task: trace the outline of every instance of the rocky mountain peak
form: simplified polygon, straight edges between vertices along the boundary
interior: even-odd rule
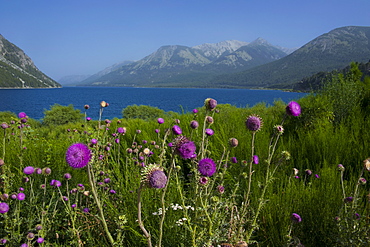
[[[206,57],[214,58],[218,58],[219,57],[226,52],[233,52],[240,48],[240,47],[250,44],[247,42],[240,41],[234,40],[227,40],[222,42],[214,43],[207,43],[191,47],[202,51]]]

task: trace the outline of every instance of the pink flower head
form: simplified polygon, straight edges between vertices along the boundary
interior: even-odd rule
[[[301,109],[300,105],[296,102],[295,101],[291,101],[291,103],[290,101],[286,107],[286,112],[288,115],[295,116],[299,116],[301,113]]]
[[[91,152],[90,150],[85,144],[81,143],[75,143],[68,148],[66,154],[66,160],[69,165],[73,168],[80,168],[84,167],[90,162],[91,158]]]
[[[214,161],[210,158],[205,158],[201,160],[200,160],[198,164],[198,170],[202,176],[206,176],[209,177],[213,175],[216,171],[216,165]]]

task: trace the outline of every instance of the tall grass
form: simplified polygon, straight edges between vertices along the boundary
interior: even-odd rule
[[[240,108],[229,105],[219,105],[212,111],[202,106],[202,98],[197,113],[183,113],[174,119],[166,115],[162,125],[155,120],[123,119],[102,120],[95,120],[57,126],[44,126],[29,120],[22,124],[17,116],[7,115],[3,120],[9,126],[2,129],[0,149],[4,163],[1,167],[1,201],[9,205],[9,211],[0,215],[0,238],[10,246],[25,244],[33,246],[215,246],[227,243],[236,246],[242,246],[241,240],[252,246],[364,246],[369,243],[369,185],[358,183],[359,176],[369,180],[368,171],[363,169],[363,162],[369,155],[369,120],[360,107],[354,107],[351,113],[342,114],[340,121],[332,117],[334,110],[323,95],[311,95],[298,101],[303,109],[299,117],[287,116],[283,124],[284,130],[272,152],[271,138],[276,138],[274,126],[281,124],[285,114],[285,103],[278,101],[269,107],[262,103],[252,107]],[[65,159],[66,150],[74,143],[85,143],[93,153],[90,179],[86,168],[74,169],[68,166]],[[197,158],[182,159],[169,144],[174,142],[178,136],[170,130],[175,124],[181,127],[182,135],[195,143]],[[164,171],[168,179],[165,187],[161,189],[150,188],[145,180],[152,173],[144,170],[154,164]],[[203,184],[199,182],[202,177],[197,168],[198,162],[204,158],[212,158],[218,170]],[[264,124],[259,132],[248,131],[244,122],[251,114],[258,114]],[[41,169],[50,168],[52,174],[24,174],[23,169],[28,166]],[[300,214],[302,221],[295,224],[291,219],[292,213]],[[235,138],[239,141],[237,147],[230,147],[229,138]],[[208,136],[202,131],[208,128],[214,129],[214,135]],[[200,123],[196,130],[189,126],[193,119]],[[52,180],[61,180],[61,187],[49,185]],[[253,154],[259,156],[259,164],[253,164],[251,160]],[[17,195],[21,192],[26,195],[25,200],[17,200]],[[205,122],[207,116],[213,116],[214,123]],[[343,164],[345,172],[338,171],[338,164]],[[68,180],[64,179],[65,172],[71,174],[72,178]],[[345,197],[354,197],[355,201],[347,203]],[[125,127],[125,133],[118,133],[118,127]],[[236,157],[237,163],[232,163],[230,157]],[[91,144],[92,139],[98,140],[98,144]]]

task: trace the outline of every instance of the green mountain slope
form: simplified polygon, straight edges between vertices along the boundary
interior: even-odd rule
[[[335,70],[328,72],[320,72],[313,75],[309,77],[303,79],[299,82],[298,83],[293,85],[293,90],[296,91],[302,91],[306,92],[315,91],[321,89],[325,82],[328,81],[333,80],[331,79],[339,74],[347,75],[346,74],[351,70],[351,66],[349,65],[344,68],[339,70]],[[369,62],[365,63],[357,63],[358,69],[361,71],[362,75],[362,80],[366,77],[370,77],[370,59]]]
[[[43,73],[36,67],[31,59],[19,48],[7,40],[0,34],[0,87],[5,88],[42,88],[61,87],[61,85]]]
[[[300,81],[301,79],[322,71],[330,71],[336,69],[341,69],[353,62],[365,62],[369,61],[370,55],[370,27],[349,26],[335,29],[328,33],[319,36],[291,54],[276,61],[247,70],[239,73],[217,76],[212,79],[212,86],[217,87],[227,85],[234,87],[248,87],[281,88],[292,88],[292,85]]]

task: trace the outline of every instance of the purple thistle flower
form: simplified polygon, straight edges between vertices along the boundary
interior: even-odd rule
[[[91,152],[89,148],[84,144],[80,143],[77,143],[72,145],[67,149],[66,156],[66,160],[69,165],[73,168],[80,168],[84,167],[90,162],[91,158]]]
[[[198,110],[197,109],[193,109],[192,111],[194,114],[198,113]]]
[[[158,189],[163,188],[166,186],[167,182],[167,177],[163,171],[155,169],[155,170],[150,173],[148,177],[148,181],[149,187]]]
[[[35,235],[34,233],[30,232],[27,234],[27,239],[31,240],[34,239]]]
[[[229,141],[230,148],[231,146],[233,148],[238,146],[238,139],[234,138],[230,138]]]
[[[43,243],[44,241],[45,240],[41,237],[40,237],[35,241],[38,243]]]
[[[204,103],[204,104],[206,108],[206,109],[211,111],[215,109],[217,105],[217,101],[216,100],[211,98],[207,98]]]
[[[4,239],[0,239],[0,244],[6,244],[7,243],[7,239],[3,238]]]
[[[26,195],[23,193],[21,192],[17,194],[17,199],[21,201],[25,200]]]
[[[213,117],[209,116],[206,117],[206,121],[209,125],[210,124],[214,123],[214,121]]]
[[[245,123],[247,128],[251,131],[259,131],[261,129],[262,125],[262,120],[259,116],[255,115],[252,115],[248,117]]]
[[[354,216],[356,220],[359,220],[361,217],[359,213],[355,213]]]
[[[89,208],[85,208],[84,207],[83,212],[88,213],[89,213],[90,209]]]
[[[72,204],[71,207],[74,208],[78,205],[75,204]]]
[[[157,121],[159,124],[163,124],[164,123],[164,119],[162,118],[158,118]]]
[[[37,224],[35,228],[37,231],[41,230],[42,229],[42,225],[41,224]]]
[[[363,184],[362,185],[366,184],[367,180],[365,178],[361,177],[360,179],[359,177],[359,184]]]
[[[219,186],[218,184],[217,189],[220,194],[223,194],[225,190],[224,186],[220,185]]]
[[[319,178],[321,177],[317,174],[315,174],[315,178]]]
[[[9,197],[10,196],[6,193],[5,193],[1,195],[0,194],[0,199],[3,200],[7,200]]]
[[[109,191],[109,193],[114,194],[116,194],[116,191],[112,189]]]
[[[195,144],[184,136],[180,136],[176,138],[175,138],[174,142],[175,148],[175,152],[184,159],[188,159],[193,158],[194,153],[195,155],[196,148]]]
[[[172,130],[173,134],[177,135],[181,135],[182,134],[182,130],[178,125],[174,125],[172,128]]]
[[[190,123],[190,127],[193,129],[197,129],[199,127],[199,123],[195,120],[192,120]]]
[[[306,175],[311,176],[312,175],[312,171],[308,169],[305,170]]]
[[[56,180],[54,186],[56,187],[60,187],[62,185],[60,181],[58,180]]]
[[[211,136],[215,133],[214,132],[212,129],[208,128],[204,130],[206,131],[205,132],[207,136]]]
[[[345,168],[342,164],[338,164],[337,168],[338,168],[339,171],[344,171],[345,169]]]
[[[300,223],[302,220],[300,216],[301,215],[299,215],[296,213],[292,213],[291,218],[292,223]]]
[[[204,185],[208,183],[208,178],[206,177],[200,177],[199,182],[201,185]]]
[[[253,165],[254,164],[259,164],[259,157],[256,155],[255,154],[252,158]]]
[[[231,157],[231,162],[235,164],[238,163],[237,158],[235,157]]]
[[[18,115],[19,118],[26,118],[27,116],[28,115],[24,112],[20,112]]]
[[[10,126],[6,123],[2,123],[1,126],[3,129],[9,128]]]
[[[209,177],[213,175],[215,173],[216,169],[216,165],[214,161],[210,158],[205,158],[201,160],[200,160],[198,164],[198,170],[202,176],[206,176]]]
[[[70,180],[72,177],[70,173],[66,173],[65,172],[64,177],[66,180]]]
[[[25,167],[23,171],[25,173],[23,174],[29,175],[33,174],[35,170],[34,169],[32,166],[29,166]]]
[[[28,244],[27,243],[23,243],[23,245],[22,243],[20,247],[28,247]]]
[[[127,133],[126,132],[126,128],[122,127],[118,127],[120,128],[117,128],[117,132],[121,134]]]
[[[346,197],[344,200],[345,203],[348,203],[353,201],[353,197]]]
[[[91,121],[91,117],[86,117],[87,122],[88,121]]]
[[[87,104],[85,105],[84,106],[85,109],[89,109],[91,107]]]
[[[301,109],[300,105],[296,102],[295,101],[291,101],[291,103],[290,101],[286,107],[286,112],[288,115],[295,116],[299,116],[301,113]]]
[[[35,173],[39,175],[42,174],[42,169],[40,168],[35,168]]]
[[[1,203],[0,204],[0,213],[2,213],[3,214],[8,212],[9,210],[9,205],[7,203],[3,202]]]

